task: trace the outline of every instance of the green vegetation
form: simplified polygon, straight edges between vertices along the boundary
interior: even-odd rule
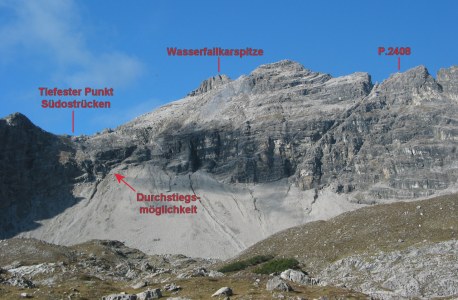
[[[254,272],[260,274],[270,274],[276,272],[280,272],[284,271],[288,269],[292,269],[296,268],[299,264],[299,262],[295,259],[288,258],[286,259],[278,259],[272,260],[255,269]]]
[[[274,256],[258,255],[253,257],[246,260],[239,261],[225,265],[217,271],[225,273],[238,271],[243,270],[251,266],[254,266],[264,262],[266,262],[272,259],[273,257]]]

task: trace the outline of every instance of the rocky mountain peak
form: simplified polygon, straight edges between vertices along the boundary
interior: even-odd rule
[[[188,96],[195,96],[203,94],[207,92],[225,84],[232,81],[231,80],[227,75],[221,74],[223,75],[217,75],[203,81],[197,89],[189,93]]]
[[[4,118],[4,121],[5,119],[7,125],[26,128],[31,128],[36,127],[26,116],[18,112],[16,112]]]
[[[428,70],[425,66],[422,65],[415,67],[403,73],[402,72],[404,79],[408,79],[414,86],[422,86],[427,83],[431,84],[435,84],[437,88],[437,85],[435,79],[431,76]]]
[[[289,72],[301,72],[306,71],[307,73],[312,71],[305,69],[304,66],[297,62],[289,60],[282,60],[277,62],[268,64],[262,65],[255,69],[251,74],[257,74],[262,73],[269,74],[267,73]]]
[[[437,76],[437,81],[443,88],[444,92],[455,94],[455,99],[458,99],[458,66],[452,66],[448,68],[443,68],[438,71]]]
[[[392,99],[388,102],[392,104],[408,105],[413,104],[417,105],[421,102],[441,99],[442,87],[429,73],[425,66],[417,66],[417,67],[410,69],[405,72],[393,74],[386,80],[381,83],[376,92],[380,94],[387,99]]]
[[[433,79],[426,67],[422,65],[421,65],[410,69],[404,72],[399,72],[392,75],[383,83],[389,83],[393,81],[404,82],[408,82],[410,86],[411,85],[416,85],[424,83],[425,81],[429,79]]]
[[[262,65],[249,74],[249,81],[252,88],[253,92],[258,93],[268,92],[290,88],[299,87],[297,88],[303,91],[298,91],[298,93],[307,93],[302,87],[319,85],[331,79],[331,75],[323,73],[315,72],[305,68],[299,63],[289,60],[284,60],[270,64]]]
[[[438,81],[458,81],[458,66],[452,66],[448,68],[442,68],[438,71],[437,78]]]

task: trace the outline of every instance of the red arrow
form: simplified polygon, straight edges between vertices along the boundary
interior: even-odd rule
[[[132,190],[135,192],[137,191],[123,179],[126,177],[120,174],[115,174],[115,176],[118,181],[118,183],[121,183],[121,181],[125,184]]]

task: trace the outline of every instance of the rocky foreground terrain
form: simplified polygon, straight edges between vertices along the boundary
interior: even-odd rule
[[[360,293],[332,286],[322,287],[292,282],[288,287],[294,286],[294,291],[288,291],[276,286],[272,288],[265,287],[271,277],[259,274],[226,274],[216,271],[214,265],[216,261],[208,259],[195,259],[180,255],[147,255],[137,250],[127,247],[119,241],[96,240],[70,247],[59,246],[32,239],[11,239],[0,242],[2,267],[0,275],[0,299],[32,298],[37,299],[103,299],[107,300],[132,299],[142,300],[163,298],[168,299],[209,299],[223,287],[227,287],[230,291],[222,289],[221,293],[234,299],[270,299],[286,292],[283,296],[292,299],[301,299],[301,296],[320,296],[343,297],[350,296],[355,299],[364,299],[368,297]]]
[[[0,299],[16,299],[20,296],[38,299],[139,299],[210,299],[214,296],[233,299],[450,299],[458,296],[458,194],[428,200],[372,206],[344,214],[326,221],[317,221],[282,231],[254,245],[236,257],[227,261],[191,258],[183,255],[149,255],[126,246],[118,241],[96,240],[68,247],[55,245],[33,239],[18,238],[0,241]],[[287,261],[290,265],[273,262]]]

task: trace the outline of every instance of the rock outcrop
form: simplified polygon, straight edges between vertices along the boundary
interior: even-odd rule
[[[227,287],[223,287],[219,289],[214,293],[213,292],[212,297],[227,296],[232,296],[233,294],[233,292],[231,288]]]
[[[355,289],[379,299],[409,299],[417,297],[422,297],[430,299],[438,297],[458,295],[458,279],[456,275],[458,268],[458,242],[454,240],[431,245],[426,243],[400,251],[386,252],[382,251],[374,255],[354,255],[335,262],[322,271],[320,275],[329,284]]]
[[[300,284],[305,285],[310,283],[310,278],[306,274],[301,271],[297,270],[287,269],[289,270],[286,270],[280,274],[280,278],[294,282],[298,284]]]
[[[203,81],[199,87],[195,90],[188,94],[188,96],[194,96],[198,95],[203,94],[222,85],[231,81],[229,77],[225,75],[218,75]]]
[[[293,290],[291,286],[280,278],[281,277],[275,276],[267,281],[266,288],[269,291],[275,291],[286,292],[291,291]]]

